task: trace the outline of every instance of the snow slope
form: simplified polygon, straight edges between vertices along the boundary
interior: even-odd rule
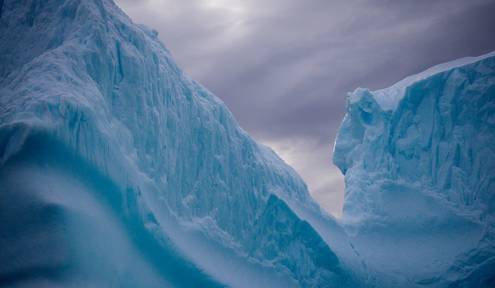
[[[335,143],[333,160],[345,176],[346,186],[343,221],[354,245],[374,276],[377,287],[495,287],[495,67],[495,52],[478,57],[462,59],[435,67],[417,75],[412,76],[386,89],[375,91],[359,88],[349,96],[347,112]]]
[[[343,254],[350,246],[337,240],[344,232],[333,219],[324,215],[310,197],[306,187],[297,174],[270,150],[254,142],[238,125],[223,103],[199,84],[185,76],[176,65],[154,30],[134,24],[111,0],[5,0],[0,2],[0,286],[123,287],[202,287],[233,286],[238,287],[343,286],[355,281],[353,274],[328,243],[335,243]],[[306,219],[310,218],[334,226],[323,238]]]

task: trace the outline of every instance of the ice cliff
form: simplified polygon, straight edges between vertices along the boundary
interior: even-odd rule
[[[349,96],[347,113],[336,141],[334,160],[346,177],[345,217],[339,222],[319,210],[298,175],[268,148],[255,143],[238,125],[223,103],[199,84],[183,74],[153,30],[133,23],[111,0],[0,0],[0,287],[429,287],[486,287],[495,286],[495,198],[495,53],[440,65],[379,91],[357,90]]]
[[[354,246],[369,269],[370,280],[367,284],[382,287],[495,287],[495,71],[495,52],[474,58],[465,58],[437,66],[417,75],[409,77],[386,89],[375,91],[360,88],[349,95],[347,111],[335,144],[333,161],[345,175],[346,186],[343,222]]]
[[[74,287],[206,287],[229,286],[240,287],[345,286],[356,278],[328,243],[342,236],[342,231],[332,218],[325,216],[309,196],[305,185],[292,169],[286,165],[269,149],[254,142],[239,126],[221,101],[196,82],[185,76],[173,61],[169,52],[157,38],[156,31],[133,23],[111,0],[1,0],[0,5],[0,286],[19,287],[43,286]],[[332,226],[337,233],[320,233],[308,222],[310,218]]]

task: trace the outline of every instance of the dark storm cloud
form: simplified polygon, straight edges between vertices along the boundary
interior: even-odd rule
[[[323,194],[326,188],[330,192],[331,181],[307,180],[313,175],[324,177],[320,170],[330,166],[331,146],[344,113],[347,93],[358,87],[382,88],[436,64],[465,56],[479,55],[495,49],[495,1],[476,0],[410,1],[382,0],[371,1],[225,0],[120,0],[121,7],[137,22],[144,23],[158,30],[161,38],[185,71],[225,101],[243,127],[257,138],[271,145],[300,172],[315,193]],[[336,173],[335,168],[328,168],[328,174]],[[288,148],[286,143],[297,143]]]

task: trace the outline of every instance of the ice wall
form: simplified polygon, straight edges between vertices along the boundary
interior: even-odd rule
[[[296,173],[267,148],[255,143],[239,126],[221,101],[200,85],[183,74],[153,30],[133,23],[111,0],[0,0],[0,286],[126,287],[491,287],[495,281],[494,195],[495,171],[495,54],[440,65],[381,91],[356,90],[348,99],[348,112],[336,141],[334,160],[346,176],[346,199],[342,224],[322,212],[309,196],[307,188]]]
[[[429,286],[438,287],[490,287],[495,285],[495,246],[494,242],[495,190],[495,52],[478,57],[461,59],[434,67],[420,74],[409,77],[386,89],[375,91],[360,88],[349,95],[347,113],[344,119],[334,147],[334,162],[345,176],[346,185],[343,221],[357,250],[368,264],[378,286],[399,287]]]
[[[223,103],[199,84],[184,75],[152,29],[136,25],[110,0],[21,0],[0,1],[0,284],[12,286],[47,285],[51,286],[142,287],[213,287],[226,285],[238,287],[273,286],[288,287],[296,285],[317,286],[346,285],[352,277],[345,265],[322,237],[301,215],[310,214],[335,224],[332,219],[323,214],[309,196],[305,185],[294,171],[267,148],[257,144],[241,129]]]

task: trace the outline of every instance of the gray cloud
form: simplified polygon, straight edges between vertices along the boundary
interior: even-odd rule
[[[360,86],[375,89],[386,87],[403,78],[436,64],[457,58],[482,54],[495,49],[495,1],[480,0],[466,1],[460,0],[420,1],[372,0],[343,1],[313,0],[304,1],[292,0],[144,0],[140,1],[118,0],[121,7],[137,22],[151,26],[160,32],[160,37],[185,71],[225,101],[243,127],[258,139],[273,146],[307,181],[315,198],[333,213],[340,209],[343,183],[336,169],[330,165],[332,143],[345,110],[346,93]]]

